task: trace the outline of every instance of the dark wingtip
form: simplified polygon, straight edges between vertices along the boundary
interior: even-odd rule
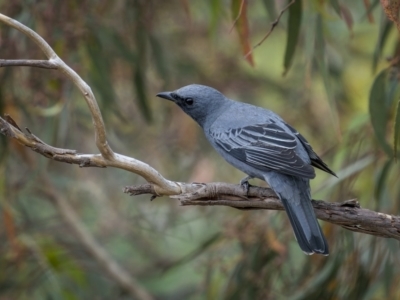
[[[327,173],[332,175],[338,178],[338,176],[324,163],[321,159],[315,160],[312,159],[311,164],[314,167],[326,172]]]

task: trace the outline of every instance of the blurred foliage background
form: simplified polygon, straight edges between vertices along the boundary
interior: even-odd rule
[[[400,125],[398,82],[399,40],[396,25],[387,18],[382,5],[399,1],[298,0],[285,11],[277,26],[267,39],[248,56],[243,58],[267,33],[272,23],[289,1],[255,0],[160,1],[150,0],[121,1],[64,0],[0,0],[0,12],[21,22],[36,31],[54,48],[58,55],[87,81],[94,91],[105,119],[110,144],[116,152],[131,156],[150,164],[170,180],[204,182],[215,181],[238,182],[244,175],[230,166],[212,150],[195,123],[174,106],[155,97],[156,92],[175,89],[190,83],[210,85],[232,98],[265,107],[275,111],[301,132],[338,175],[338,180],[318,171],[312,186],[314,199],[341,201],[357,198],[363,207],[391,214],[399,214],[399,168],[396,157]],[[0,161],[0,299],[130,299],[129,295],[107,274],[82,244],[71,226],[62,218],[54,197],[69,203],[96,240],[156,299],[399,299],[400,265],[398,241],[354,233],[327,223],[321,224],[331,247],[330,257],[305,256],[298,247],[285,213],[272,211],[238,211],[224,207],[182,207],[169,198],[158,198],[150,203],[148,197],[132,198],[121,192],[123,186],[144,182],[137,175],[114,169],[80,168],[47,160],[1,135]],[[27,127],[48,144],[85,153],[97,153],[89,111],[79,92],[59,71],[17,67],[0,69],[0,112],[10,114],[21,127]],[[45,58],[37,46],[16,30],[0,24],[0,59]],[[385,11],[397,12],[395,5]],[[260,180],[252,184],[263,185]]]

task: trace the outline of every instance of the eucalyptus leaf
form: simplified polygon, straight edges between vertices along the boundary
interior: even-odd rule
[[[394,154],[391,148],[386,139],[386,134],[388,119],[388,112],[386,104],[387,94],[386,90],[388,77],[389,69],[383,69],[378,75],[375,79],[372,86],[370,93],[369,100],[369,110],[371,121],[375,134],[376,138],[378,142],[381,147],[390,158]]]
[[[284,75],[286,75],[290,68],[292,64],[295,52],[298,42],[301,25],[302,17],[302,0],[297,0],[289,7],[288,26],[288,30],[286,46],[284,61]]]

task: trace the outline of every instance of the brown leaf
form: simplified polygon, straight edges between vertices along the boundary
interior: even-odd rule
[[[232,0],[232,11],[235,18],[234,25],[238,33],[243,54],[246,55],[245,58],[250,64],[252,66],[254,66],[253,56],[250,52],[252,48],[250,43],[249,36],[249,27],[247,15],[247,0]]]
[[[185,14],[187,18],[188,21],[190,22],[192,18],[191,16],[190,7],[188,1],[189,0],[181,0],[182,6],[185,12]]]
[[[350,32],[352,32],[353,24],[353,18],[351,13],[347,6],[342,5],[340,6],[341,12],[342,18],[343,18]]]
[[[371,11],[370,10],[370,4],[369,0],[363,0],[365,8],[367,12],[367,16],[370,23],[374,23],[374,19]]]

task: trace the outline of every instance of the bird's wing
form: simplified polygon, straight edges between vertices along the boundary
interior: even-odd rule
[[[253,125],[238,128],[232,128],[224,131],[214,130],[210,130],[211,135],[216,144],[229,154],[238,160],[243,162],[257,169],[269,171],[273,170],[284,174],[306,178],[315,178],[315,172],[312,166],[304,161],[296,154],[295,149],[297,146],[296,136],[286,132],[279,126],[274,123]]]
[[[327,164],[325,164],[321,158],[315,153],[311,146],[305,138],[296,130],[292,127],[290,125],[286,124],[286,125],[300,141],[306,150],[311,160],[311,165],[324,171],[336,177],[338,176],[329,168]]]

